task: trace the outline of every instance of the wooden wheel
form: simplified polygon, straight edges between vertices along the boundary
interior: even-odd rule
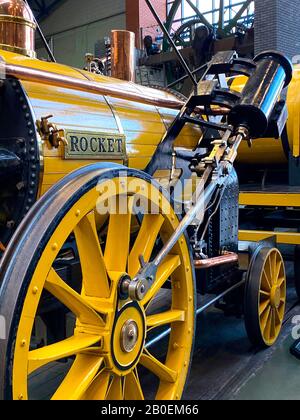
[[[284,262],[281,254],[276,248],[260,248],[255,253],[251,261],[247,279],[245,297],[245,322],[247,331],[249,338],[254,345],[262,347],[270,347],[276,342],[280,333],[285,314],[286,298],[286,278]]]
[[[0,342],[0,398],[5,399],[35,399],[34,389],[40,389],[47,384],[52,399],[74,400],[79,399],[111,400],[118,399],[132,400],[148,398],[165,399],[180,399],[187,379],[192,353],[195,319],[194,275],[186,239],[182,237],[159,268],[153,285],[142,302],[134,302],[121,294],[119,287],[125,276],[133,278],[140,268],[141,255],[146,262],[154,258],[157,251],[170,237],[180,223],[171,205],[159,186],[143,173],[114,165],[92,165],[70,175],[53,188],[37,203],[16,234],[1,262],[0,271],[2,286],[0,300],[1,314],[5,315],[8,329],[8,339]],[[74,322],[72,332],[63,339],[36,346],[34,333],[35,321],[49,300],[73,315]],[[70,261],[70,253],[66,250],[69,243],[77,250],[81,272],[79,285],[72,277],[67,280],[63,271],[59,270],[67,252]],[[162,310],[151,311],[151,304],[167,282],[169,290],[169,301]],[[153,353],[148,341],[167,329],[171,329],[166,343]],[[58,367],[67,369],[60,381],[50,379],[51,369],[57,367],[59,361],[64,361]],[[158,212],[149,215],[144,207],[150,208],[152,203]],[[138,217],[133,213],[138,205]]]

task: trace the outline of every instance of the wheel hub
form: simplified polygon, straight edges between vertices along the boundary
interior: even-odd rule
[[[136,347],[139,335],[139,331],[137,323],[133,320],[129,320],[125,322],[121,332],[120,339],[121,349],[122,349],[124,353],[129,353]]]
[[[115,320],[111,338],[111,353],[113,364],[113,370],[119,374],[131,370],[138,362],[144,346],[146,335],[145,315],[141,307],[136,303],[128,303],[119,312]]]
[[[271,294],[271,303],[272,307],[278,309],[280,305],[281,299],[281,292],[280,287],[279,287],[275,285],[275,286],[272,287]]]

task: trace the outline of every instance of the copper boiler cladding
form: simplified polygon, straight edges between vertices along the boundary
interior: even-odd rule
[[[128,81],[135,82],[135,34],[131,32],[124,30],[113,30],[111,34],[112,60],[112,77]]]

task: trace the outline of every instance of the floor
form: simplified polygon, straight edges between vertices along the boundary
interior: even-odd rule
[[[292,330],[294,326],[292,322],[295,316],[300,315],[300,305],[297,301],[297,297],[294,289],[292,276],[290,274],[288,293],[288,308],[281,336],[277,344],[271,349],[260,351],[251,347],[247,338],[243,321],[232,318],[225,318],[218,310],[212,310],[198,318],[198,322],[195,352],[191,374],[184,398],[192,400],[300,400],[300,361],[290,354],[290,348],[293,342],[292,335]]]

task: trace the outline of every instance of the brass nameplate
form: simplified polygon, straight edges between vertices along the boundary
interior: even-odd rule
[[[66,131],[65,136],[66,140],[65,151],[65,159],[84,160],[126,160],[126,139],[125,135],[120,134],[100,133],[94,133],[71,131]]]

